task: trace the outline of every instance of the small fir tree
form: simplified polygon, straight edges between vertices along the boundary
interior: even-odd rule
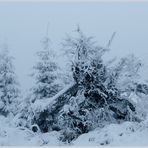
[[[17,108],[19,93],[17,77],[16,78],[15,69],[13,63],[13,57],[9,55],[8,49],[7,46],[5,46],[0,54],[0,101],[1,107],[0,109],[2,114],[6,115],[11,112],[15,114],[17,112]]]
[[[33,76],[35,77],[35,87],[33,89],[34,98],[33,102],[34,101],[37,99],[49,98],[55,95],[61,88],[61,87],[58,81],[57,77],[57,73],[58,67],[56,63],[55,55],[54,51],[50,49],[50,39],[47,37],[46,36],[42,42],[43,46],[43,50],[42,50],[38,52],[37,53],[39,60],[35,66],[34,67],[35,72],[34,72]]]

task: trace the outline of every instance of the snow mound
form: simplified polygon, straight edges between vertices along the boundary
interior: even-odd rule
[[[99,145],[108,146],[148,146],[148,139],[147,141],[148,134],[148,119],[140,123],[132,122],[126,122],[119,124],[114,124],[106,125],[106,126],[102,128],[98,128],[93,131],[90,132],[82,135],[77,138],[76,140],[69,144],[72,146],[101,146]],[[60,136],[60,132],[54,131],[47,133],[39,133],[41,132],[34,133],[28,129],[21,127],[16,127],[12,126],[12,123],[10,123],[10,118],[6,118],[2,116],[0,116],[0,146],[63,146],[68,144],[64,143],[59,140],[61,135]]]
[[[48,145],[53,146],[51,145],[58,146],[60,145],[59,139],[60,133],[54,131],[49,133],[34,133],[28,129],[19,127],[20,128],[12,127],[12,125],[10,123],[10,119],[2,116],[0,116],[0,146],[39,146]]]
[[[145,121],[141,123],[139,123],[125,122],[121,124],[112,124],[108,125],[101,129],[97,129],[93,131],[86,134],[84,134],[79,137],[73,143],[73,145],[78,146],[98,146],[102,145],[107,146],[148,146],[148,139],[147,141],[148,133],[148,120]]]

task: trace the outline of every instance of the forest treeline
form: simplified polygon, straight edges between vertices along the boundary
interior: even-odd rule
[[[79,27],[76,29],[76,35],[73,37],[68,35],[62,43],[62,50],[65,54],[61,55],[67,57],[67,70],[61,68],[57,61],[59,61],[55,51],[57,49],[52,49],[50,39],[47,35],[42,42],[43,48],[37,52],[38,61],[34,65],[31,77],[35,80],[35,83],[25,96],[22,97],[18,79],[15,72],[15,68],[13,64],[13,57],[10,56],[7,48],[3,48],[0,54],[0,114],[7,117],[12,116],[16,127],[28,128],[34,132],[42,132],[59,131],[61,134],[60,140],[64,142],[70,142],[75,139],[80,135],[88,132],[97,128],[102,128],[105,124],[115,123],[119,124],[125,121],[140,122],[145,119],[145,115],[144,108],[135,101],[131,99],[131,95],[138,96],[140,100],[141,95],[148,95],[148,87],[147,83],[139,83],[139,71],[142,66],[142,62],[132,54],[122,58],[119,61],[115,62],[114,58],[105,63],[103,59],[104,54],[110,50],[110,46],[113,36],[109,41],[108,45],[106,47],[98,46],[93,37],[88,37],[83,33]],[[147,99],[143,103],[147,103]]]

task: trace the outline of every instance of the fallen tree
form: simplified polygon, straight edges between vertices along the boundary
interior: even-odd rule
[[[57,114],[62,108],[67,102],[68,104],[69,99],[73,96],[75,96],[78,90],[78,84],[76,83],[69,85],[64,89],[62,90],[57,94],[53,97],[45,100],[37,100],[32,106],[34,114],[34,117],[32,121],[32,124],[37,124],[42,132],[46,132],[52,129],[52,127],[54,123],[54,119],[55,119]]]

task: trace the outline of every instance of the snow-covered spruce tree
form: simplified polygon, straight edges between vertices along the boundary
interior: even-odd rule
[[[91,128],[92,130],[92,123],[94,127],[95,125],[95,121],[93,124],[93,120],[96,120],[95,115],[96,117],[95,110],[95,109],[99,107],[99,105],[103,105],[99,99],[103,99],[101,100],[104,101],[103,95],[106,95],[102,92],[106,90],[105,89],[103,84],[105,82],[106,76],[106,69],[104,65],[103,66],[102,56],[108,49],[100,47],[95,45],[92,37],[86,37],[82,32],[78,26],[77,33],[78,37],[75,38],[69,37],[63,45],[66,50],[67,55],[70,57],[71,61],[71,66],[74,80],[78,83],[79,87],[79,89],[76,97],[72,97],[67,105],[65,105],[63,109],[60,114],[58,121],[60,127],[64,129],[63,132],[64,137],[62,137],[63,142],[64,141],[70,141],[75,138],[79,135],[83,133],[88,132]],[[97,87],[104,89],[100,91]],[[68,126],[65,130],[64,127],[66,125]],[[65,106],[66,106],[67,109],[65,109]]]
[[[102,60],[102,56],[108,49],[99,46],[95,46],[94,42],[92,41],[92,37],[87,37],[81,32],[79,28],[77,29],[78,37],[76,38],[68,38],[64,44],[68,55],[71,56],[71,65],[74,79],[78,85],[79,88],[76,96],[71,98],[67,104],[66,103],[64,107],[59,114],[58,119],[58,123],[61,129],[63,129],[63,135],[60,140],[71,142],[70,141],[78,137],[80,134],[85,133],[99,126],[103,126],[105,122],[111,123],[121,119],[125,120],[129,120],[127,117],[129,116],[128,112],[132,112],[136,110],[133,105],[127,100],[121,100],[120,96],[120,92],[115,82],[114,83],[115,76],[110,76],[110,71],[105,65]]]
[[[117,86],[120,90],[122,92],[130,93],[135,91],[136,93],[136,82],[137,84],[139,77],[140,79],[139,71],[142,65],[142,62],[136,57],[132,54],[127,56],[123,58],[121,58],[121,59],[118,64],[117,64],[115,68],[112,69],[114,74],[114,84],[115,82]]]
[[[17,114],[18,102],[19,101],[18,99],[20,91],[19,91],[17,78],[15,73],[15,69],[13,63],[13,57],[9,55],[8,48],[5,46],[6,47],[2,48],[2,52],[0,54],[0,114],[2,114],[6,116],[9,113]]]
[[[61,87],[57,79],[57,73],[58,67],[56,63],[56,60],[54,51],[51,49],[50,48],[50,41],[48,37],[45,37],[42,43],[43,43],[43,50],[42,50],[38,52],[37,53],[39,60],[34,67],[35,72],[34,73],[33,75],[35,79],[35,87],[33,88],[34,100],[31,100],[34,102],[35,100],[49,98],[55,95],[61,88]]]
[[[119,89],[122,93],[122,98],[125,98],[132,102],[135,106],[136,107],[136,111],[138,118],[135,119],[140,121],[144,119],[146,111],[144,106],[148,105],[147,104],[147,102],[145,98],[147,97],[147,90],[148,86],[145,81],[141,83],[140,71],[143,65],[140,59],[139,59],[132,54],[121,59],[121,61],[124,61],[124,63],[118,79],[117,78],[117,82],[116,82]]]
[[[63,44],[66,52],[65,52],[68,57],[69,57],[72,71],[73,73],[73,77],[77,83],[81,83],[82,79],[83,79],[83,75],[85,75],[85,71],[88,69],[88,65],[90,65],[91,60],[95,57],[93,56],[97,56],[99,62],[99,59],[101,62],[101,57],[108,49],[102,47],[96,46],[94,40],[93,42],[93,37],[86,37],[82,31],[80,29],[78,25],[77,31],[76,29],[77,35],[76,37],[68,37]]]
[[[31,98],[31,107],[32,107],[36,104],[40,103],[41,100],[44,101],[51,98],[52,97],[60,91],[62,87],[62,83],[61,82],[58,78],[58,68],[59,68],[56,62],[56,56],[55,52],[51,49],[50,44],[50,40],[48,36],[47,36],[42,40],[43,48],[41,51],[37,52],[38,58],[39,58],[38,61],[34,67],[35,72],[34,73],[33,75],[35,79],[35,85],[32,89],[33,95],[29,98]],[[50,123],[49,120],[50,116],[47,110],[42,113],[41,114],[39,109],[32,113],[30,114],[33,115],[31,120],[32,124],[37,124],[43,132],[48,131],[48,127]],[[32,109],[30,110],[34,111],[33,107]]]

